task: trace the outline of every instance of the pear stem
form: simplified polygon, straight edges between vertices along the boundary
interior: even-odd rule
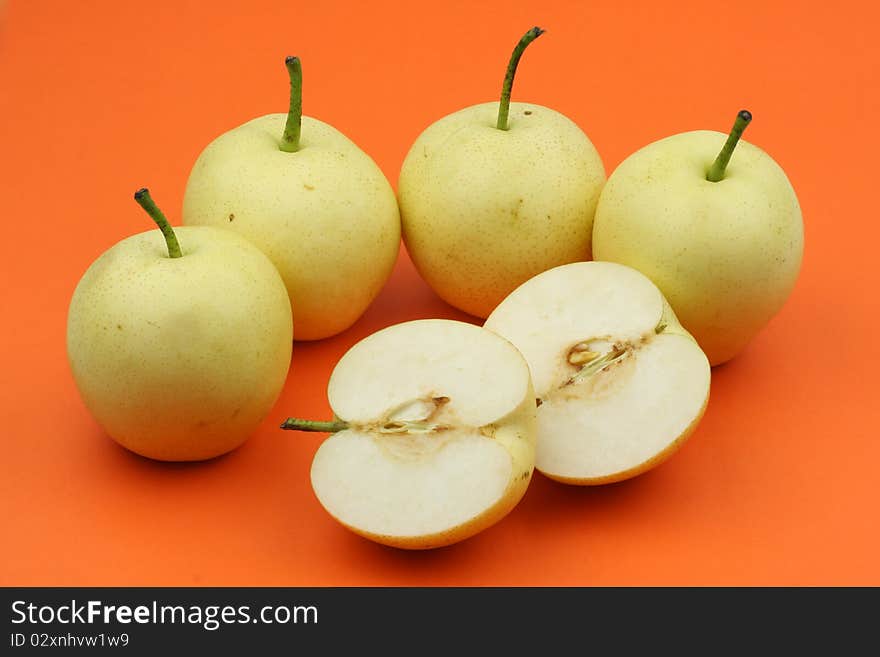
[[[299,150],[300,145],[302,110],[302,69],[299,57],[289,56],[284,60],[290,77],[290,98],[288,115],[279,150],[286,152],[295,152]]]
[[[500,130],[508,130],[508,119],[511,94],[516,70],[520,59],[526,47],[539,36],[544,33],[544,30],[538,27],[533,27],[522,37],[514,49],[509,62],[503,84],[498,116],[496,128]]]
[[[290,417],[281,424],[280,428],[286,430],[294,430],[310,432],[335,433],[347,429],[350,425],[343,420],[323,421],[314,421]]]
[[[725,144],[714,162],[707,173],[706,180],[713,182],[720,182],[724,177],[726,168],[735,148],[741,137],[745,129],[752,120],[752,114],[747,110],[741,110],[738,114],[732,129]]]
[[[170,258],[178,258],[183,256],[176,236],[168,220],[157,206],[151,197],[148,188],[141,188],[134,194],[134,198],[138,203],[149,215],[158,226],[164,237],[166,242]]]

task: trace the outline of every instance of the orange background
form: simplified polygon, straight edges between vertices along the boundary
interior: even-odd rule
[[[880,585],[880,529],[878,359],[877,186],[878,47],[873,28],[880,16],[873,3],[710,3],[460,2],[411,3],[265,2],[13,2],[0,9],[0,209],[2,213],[2,413],[0,585]],[[94,259],[118,240],[152,226],[131,196],[145,185],[176,224],[188,171],[201,149],[218,134],[259,115],[286,110],[289,89],[283,56],[297,53],[305,65],[304,111],[339,128],[375,159],[394,185],[407,147],[428,124],[457,108],[497,98],[508,56],[518,37],[533,24],[548,29],[521,61],[513,98],[551,106],[578,122],[596,145],[610,173],[625,156],[655,139],[696,128],[727,130],[741,106],[756,116],[745,137],[768,151],[785,168],[803,204],[806,238],[804,267],[791,301],[740,357],[713,372],[712,398],[703,422],[688,443],[664,465],[627,483],[591,489],[568,488],[536,475],[520,506],[494,528],[450,548],[414,554],[374,545],[342,529],[321,508],[309,488],[309,464],[322,436],[285,434],[276,428],[285,416],[329,417],[325,385],[335,362],[355,341],[388,324],[424,317],[469,318],[442,303],[417,276],[404,251],[382,295],[351,330],[320,343],[296,343],[288,382],[274,410],[246,445],[226,457],[193,466],[155,463],[128,453],[104,435],[82,405],[67,365],[64,337],[67,307],[76,282]]]

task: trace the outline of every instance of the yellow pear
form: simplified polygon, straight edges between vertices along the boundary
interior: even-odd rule
[[[373,301],[390,275],[400,248],[400,220],[395,194],[383,173],[371,158],[338,130],[316,119],[301,116],[302,74],[299,59],[291,56],[286,61],[291,80],[291,100],[288,114],[275,114],[259,117],[221,135],[206,147],[195,162],[186,185],[183,206],[183,222],[187,225],[212,225],[238,232],[259,247],[278,268],[290,296],[298,340],[315,340],[334,335],[350,327]]]
[[[411,146],[400,171],[398,192],[405,245],[419,273],[443,300],[468,313],[484,319],[507,294],[530,277],[554,266],[590,258],[593,216],[605,175],[603,163],[592,143],[578,126],[559,112],[537,104],[509,102],[516,66],[526,46],[543,32],[534,27],[519,42],[510,60],[500,102],[478,104],[446,116],[427,128]]]
[[[282,389],[290,364],[292,333],[291,309],[283,283],[272,263],[250,242],[231,232],[209,227],[181,227],[174,231],[143,188],[135,196],[162,228],[128,237],[106,251],[88,269],[76,287],[69,307],[67,327],[67,352],[75,383],[89,411],[114,440],[140,455],[164,461],[191,461],[215,457],[241,445],[270,411]]]
[[[736,356],[782,307],[793,289],[801,267],[803,248],[803,221],[796,193],[781,167],[762,149],[739,139],[752,116],[743,109],[729,137],[713,131],[686,132],[657,141],[632,154],[612,173],[600,197],[594,224],[593,246],[594,258],[629,265],[644,273],[659,286],[684,326],[693,335],[715,366]]]

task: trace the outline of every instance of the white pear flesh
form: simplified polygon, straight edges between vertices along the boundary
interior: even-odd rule
[[[529,362],[536,394],[539,399],[536,468],[550,478],[573,484],[601,484],[627,479],[654,467],[674,452],[696,427],[709,401],[710,363],[694,339],[681,327],[659,289],[646,276],[626,266],[603,262],[565,264],[536,276],[512,292],[488,318],[484,326],[511,341]],[[594,359],[610,352],[620,356],[589,376],[580,369],[589,365],[572,365],[572,354],[580,349]]]
[[[329,382],[328,397],[335,416],[347,422],[350,427],[332,435],[318,448],[310,471],[314,492],[328,513],[352,531],[383,544],[412,549],[432,548],[460,541],[492,525],[514,508],[527,488],[534,467],[537,411],[527,363],[510,343],[478,326],[450,320],[418,320],[388,327],[359,342],[338,362]],[[416,430],[394,432],[395,423],[408,423]]]

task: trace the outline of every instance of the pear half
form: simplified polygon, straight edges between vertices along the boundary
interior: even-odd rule
[[[364,339],[349,350],[333,370],[327,392],[340,429],[321,444],[313,460],[310,479],[317,498],[330,515],[356,533],[380,543],[402,548],[423,549],[451,544],[477,533],[504,517],[524,495],[534,468],[536,433],[536,406],[527,363],[509,342],[478,326],[450,320],[419,320],[390,326]]]
[[[630,267],[606,262],[581,262],[557,267],[535,276],[512,292],[488,317],[484,326],[509,340],[520,350],[529,364],[539,405],[536,468],[551,479],[578,485],[602,484],[627,479],[650,469],[672,454],[695,428],[709,401],[710,365],[702,349],[678,321],[659,289],[646,277]]]

